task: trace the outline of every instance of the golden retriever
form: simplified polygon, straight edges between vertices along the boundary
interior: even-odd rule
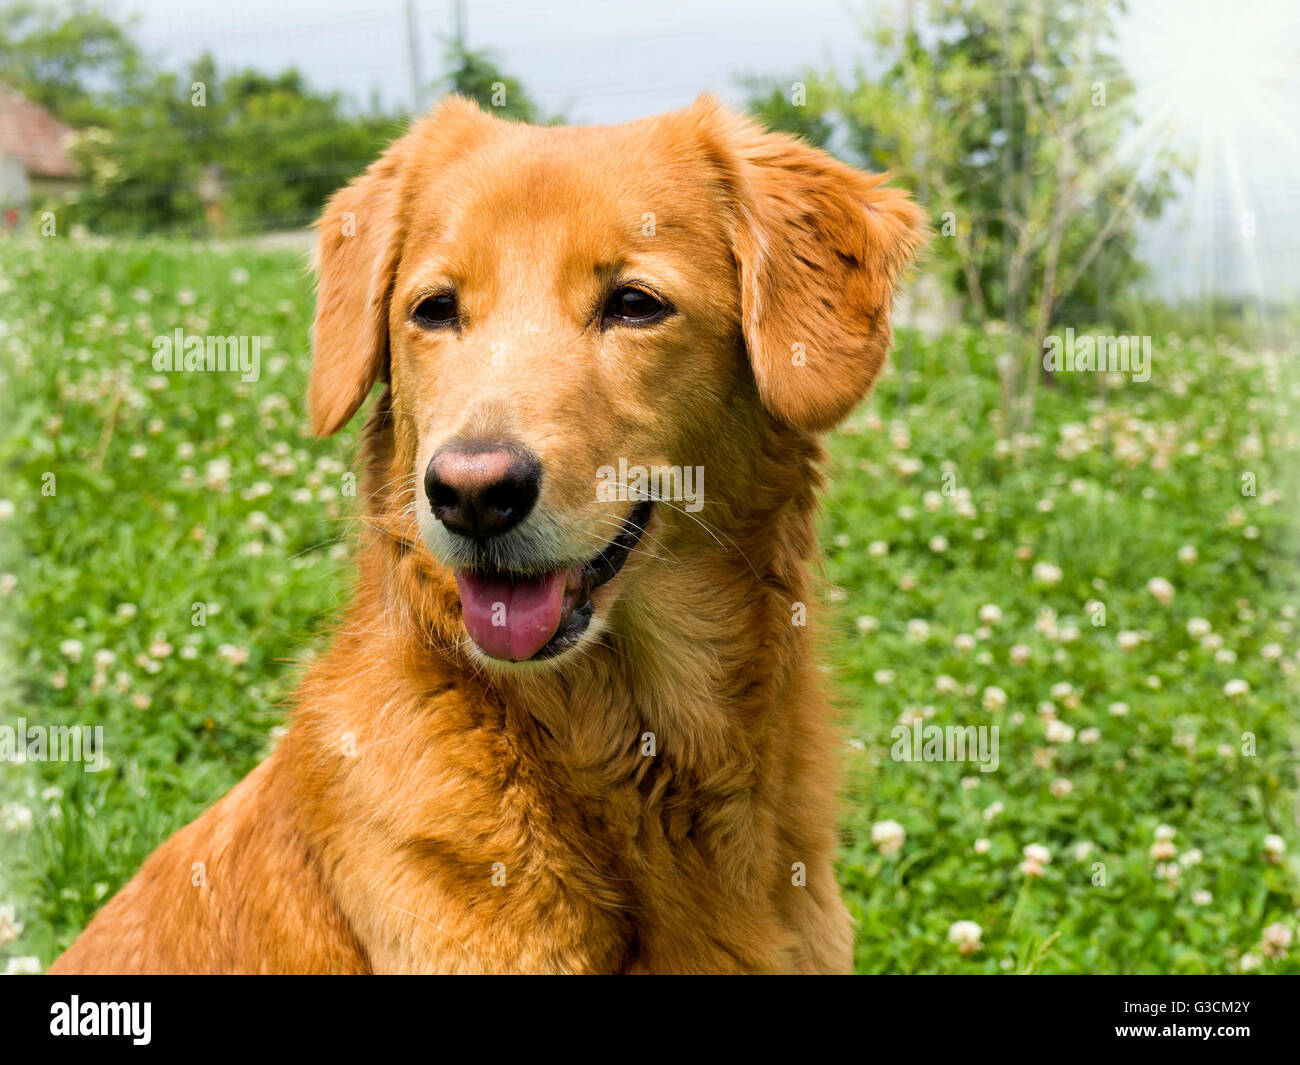
[[[499,120],[454,97],[443,103],[330,202],[318,225],[318,299],[308,400],[314,432],[331,435],[351,419],[379,380],[385,385],[364,429],[365,527],[357,595],[332,647],[300,684],[291,729],[270,757],[203,816],[165,842],[54,965],[56,973],[836,973],[851,970],[854,935],[833,874],[836,742],[808,624],[822,434],[864,397],[886,358],[894,283],[924,238],[924,216],[905,194],[793,138],[767,132],[705,97],[681,111],[613,127],[541,128]]]

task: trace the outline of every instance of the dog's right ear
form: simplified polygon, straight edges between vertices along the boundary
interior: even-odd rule
[[[331,198],[317,224],[318,240],[314,263],[318,281],[308,405],[312,430],[318,436],[332,435],[351,419],[384,369],[388,353],[388,306],[402,244],[400,175],[404,165],[404,139],[397,142],[363,174]]]
[[[407,201],[408,167],[423,171],[420,182],[428,185],[427,165],[473,146],[494,121],[471,101],[453,95],[391,146],[361,175],[331,198],[316,226],[319,235],[313,264],[318,281],[308,405],[312,431],[320,437],[334,434],[352,418],[387,367],[389,352],[388,310],[410,213]]]

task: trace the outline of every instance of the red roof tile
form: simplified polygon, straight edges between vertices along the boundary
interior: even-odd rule
[[[66,147],[67,140],[74,131],[43,108],[29,100],[20,91],[0,84],[0,154],[15,155],[21,159],[31,176],[63,178],[76,176],[77,168]]]

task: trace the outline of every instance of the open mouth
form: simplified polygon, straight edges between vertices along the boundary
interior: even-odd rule
[[[481,650],[492,657],[511,661],[542,660],[559,654],[576,644],[590,624],[593,615],[592,592],[618,574],[631,550],[639,543],[649,519],[652,501],[638,502],[608,545],[592,559],[572,566],[534,574],[482,569],[455,570],[466,630]]]

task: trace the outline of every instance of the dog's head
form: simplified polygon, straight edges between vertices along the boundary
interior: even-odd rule
[[[637,567],[672,564],[693,537],[714,537],[760,493],[758,455],[775,431],[795,441],[833,426],[866,394],[886,358],[895,279],[923,240],[923,216],[904,194],[792,138],[768,133],[705,98],[683,111],[615,127],[537,128],[499,120],[452,98],[400,139],[367,172],[333,198],[319,224],[318,299],[309,400],[313,429],[324,436],[346,424],[381,377],[389,386],[390,477],[408,486],[403,502],[423,544],[456,576],[465,628],[484,657],[504,662],[555,660],[597,632]]]

